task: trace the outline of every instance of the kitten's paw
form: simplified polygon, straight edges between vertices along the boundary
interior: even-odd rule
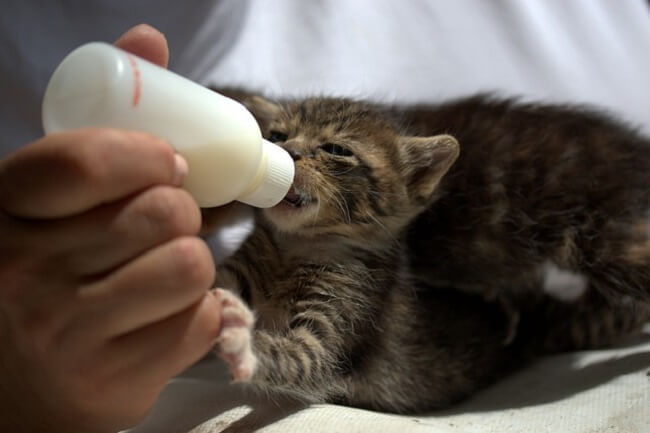
[[[228,365],[234,382],[249,381],[256,370],[257,360],[252,350],[252,332],[255,320],[252,311],[234,293],[223,289],[218,289],[213,293],[222,303],[222,321],[220,333],[216,340],[217,345],[216,352]]]

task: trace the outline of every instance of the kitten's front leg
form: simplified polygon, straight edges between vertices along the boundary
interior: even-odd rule
[[[253,353],[252,346],[252,332],[255,320],[252,312],[232,291],[221,289],[216,289],[215,294],[221,302],[222,307],[221,316],[221,329],[216,341],[218,345],[217,352],[222,359],[227,363],[234,381],[249,381],[253,375],[257,365],[257,359]]]
[[[253,330],[253,315],[243,302],[231,292],[219,289],[217,294],[222,300],[223,305],[222,320],[222,329],[217,341],[217,353],[229,365],[234,381],[249,382],[258,386],[285,391],[311,402],[324,402],[329,397],[342,395],[343,388],[336,375],[343,348],[343,337],[336,329],[332,319],[324,310],[332,307],[326,306],[318,307],[308,301],[302,301],[302,310],[295,314],[287,329],[273,333],[263,330]]]

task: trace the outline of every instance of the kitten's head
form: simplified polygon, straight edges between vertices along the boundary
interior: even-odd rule
[[[394,235],[431,202],[441,179],[458,156],[459,146],[455,139],[446,135],[427,137],[403,136],[396,130],[387,116],[370,104],[335,98],[315,98],[283,104],[276,104],[259,97],[251,97],[244,102],[254,114],[261,126],[266,139],[279,145],[289,152],[295,162],[295,177],[294,184],[284,200],[273,208],[264,210],[264,215],[279,231],[311,236],[322,234],[337,234],[352,236],[380,231]]]

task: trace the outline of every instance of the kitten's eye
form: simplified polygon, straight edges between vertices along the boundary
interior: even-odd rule
[[[354,156],[353,152],[346,148],[342,146],[336,144],[330,143],[325,143],[325,144],[321,146],[321,149],[328,153],[329,153],[336,156]]]
[[[274,143],[283,142],[287,140],[288,139],[288,135],[284,133],[276,131],[271,131],[268,140]]]

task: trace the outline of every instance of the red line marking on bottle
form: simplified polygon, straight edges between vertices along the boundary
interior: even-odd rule
[[[128,59],[130,64],[132,68],[134,86],[133,90],[132,107],[136,107],[139,103],[141,92],[141,76],[136,60],[130,55],[128,55]]]

